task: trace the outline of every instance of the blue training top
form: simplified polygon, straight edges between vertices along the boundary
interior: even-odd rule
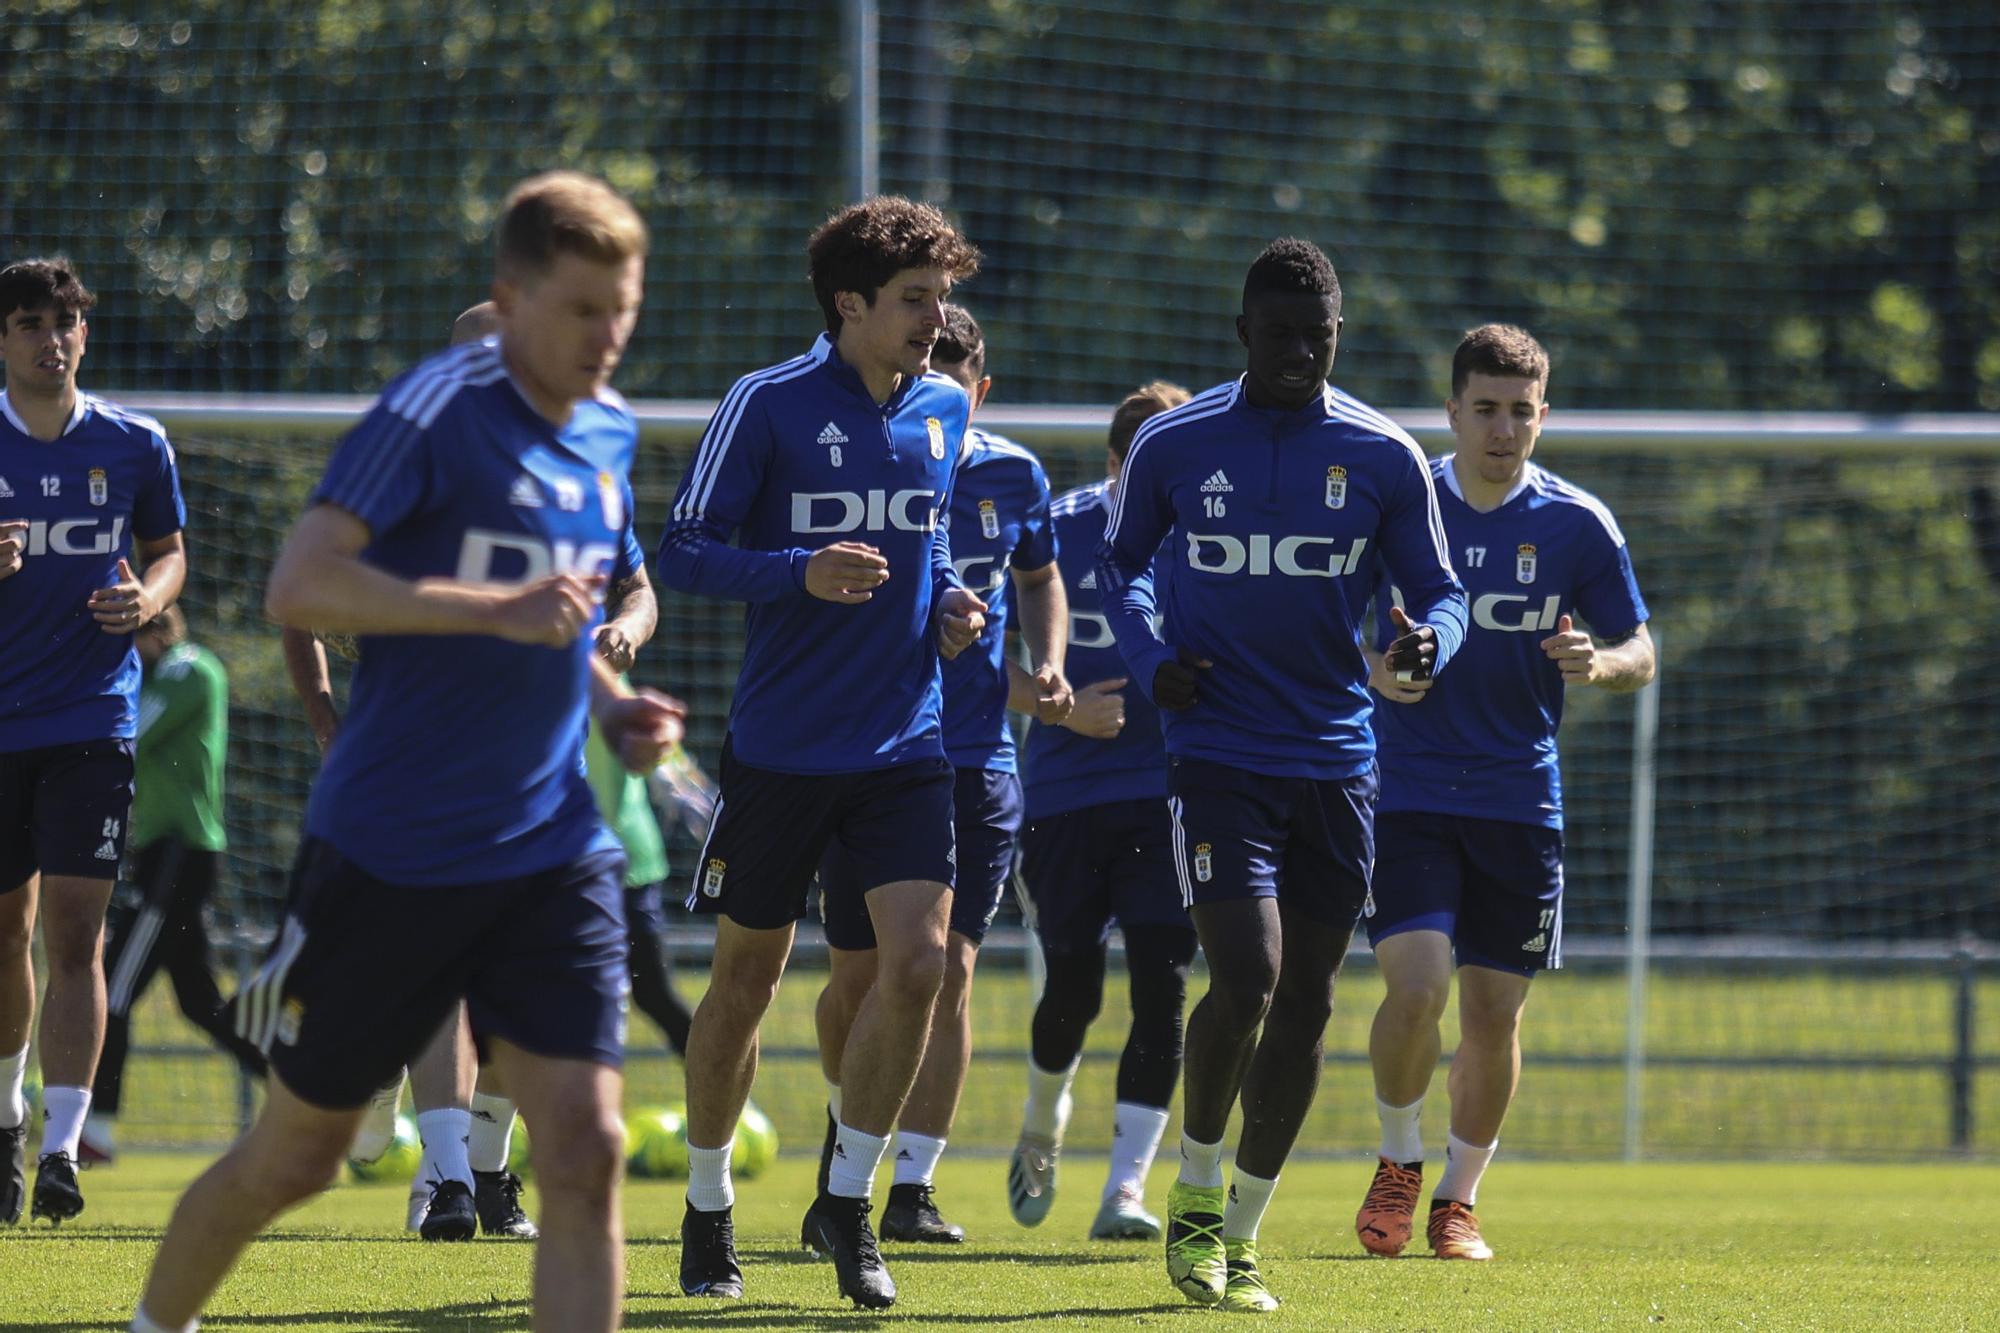
[[[87,603],[95,592],[118,583],[117,563],[132,556],[134,540],[155,541],[180,531],[186,520],[173,451],[159,422],[94,395],[79,393],[72,416],[57,441],[43,441],[30,434],[4,393],[0,393],[0,521],[26,521],[22,567],[0,586],[0,753],[94,740],[134,738],[141,669],[132,634],[104,633]]]
[[[946,756],[955,767],[1011,772],[1016,770],[1015,744],[1007,713],[1008,687],[1005,634],[1015,627],[1010,569],[1040,570],[1056,562],[1058,551],[1050,517],[1050,494],[1046,475],[1037,457],[1020,446],[974,427],[967,431],[948,518],[955,570],[962,581],[988,605],[982,639],[942,665],[943,725]]]
[[[1033,722],[1026,740],[1024,790],[1027,819],[1042,819],[1089,806],[1130,800],[1163,799],[1166,793],[1165,758],[1158,711],[1134,682],[1122,688],[1126,721],[1117,736],[1107,740],[1088,738],[1067,728]],[[1064,578],[1071,615],[1066,677],[1077,690],[1098,681],[1130,676],[1102,607],[1095,561],[1110,511],[1111,483],[1103,480],[1065,493],[1052,506],[1060,567]]]
[[[1437,631],[1437,670],[1444,670],[1465,634],[1466,602],[1450,563],[1427,462],[1419,446],[1388,418],[1330,386],[1298,412],[1254,408],[1239,378],[1143,423],[1130,449],[1099,559],[1106,610],[1136,686],[1151,694],[1156,669],[1182,648],[1215,664],[1200,674],[1196,705],[1164,716],[1166,751],[1275,776],[1341,779],[1367,772],[1374,760],[1370,694],[1359,634],[1374,585],[1373,559],[1378,553],[1411,597],[1413,618]],[[1141,579],[1165,542],[1175,561],[1162,606],[1164,639],[1153,628],[1154,595]]]
[[[1380,809],[1454,814],[1561,828],[1563,822],[1556,736],[1566,693],[1558,667],[1539,647],[1566,614],[1584,622],[1601,638],[1623,639],[1648,619],[1623,534],[1602,501],[1530,462],[1514,493],[1495,509],[1481,513],[1465,503],[1450,457],[1430,463],[1446,532],[1471,604],[1471,626],[1453,668],[1415,704],[1380,703],[1373,719],[1383,768]],[[1386,624],[1391,592],[1385,583],[1377,600],[1378,626]]]
[[[483,635],[362,635],[347,713],[311,794],[306,828],[378,878],[402,884],[461,884],[531,874],[618,844],[600,820],[583,768],[582,741],[588,712],[592,640],[588,628],[572,645],[556,650]],[[392,382],[365,418],[339,445],[312,500],[346,509],[371,529],[363,561],[406,580],[443,576],[476,583],[520,584],[561,572],[623,580],[644,566],[632,527],[632,493],[625,471],[636,445],[636,419],[611,391],[578,405],[560,430],[534,410],[509,377],[494,340],[449,350]]]
[[[970,407],[964,389],[941,373],[904,377],[887,401],[879,404],[823,334],[807,354],[739,379],[713,416],[681,485],[657,556],[662,583],[679,591],[747,601],[745,653],[729,716],[735,758],[756,768],[802,774],[870,771],[943,755],[934,606],[943,589],[958,585],[943,524]],[[849,605],[822,600],[805,591],[805,565],[815,550],[843,541],[864,541],[884,554],[890,577],[866,602]]]

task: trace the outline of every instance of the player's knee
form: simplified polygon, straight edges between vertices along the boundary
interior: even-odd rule
[[[33,930],[25,915],[11,912],[0,913],[0,966],[8,960],[28,957],[31,946]]]
[[[875,986],[884,1001],[898,1007],[928,1007],[937,1001],[946,973],[946,951],[941,943],[935,945],[916,945],[891,956],[886,954],[879,960]]]
[[[738,962],[732,961],[731,967],[714,969],[703,1004],[714,1002],[737,1014],[760,1017],[775,1000],[783,974],[782,958],[774,965],[759,958]]]
[[[1383,1004],[1394,1019],[1403,1024],[1412,1026],[1435,1025],[1443,1017],[1450,996],[1450,981],[1448,976],[1395,977],[1388,985]]]
[[[45,918],[43,925],[43,936],[46,964],[51,978],[67,981],[89,978],[100,967],[102,952],[102,922],[61,921]]]
[[[1517,1040],[1523,1007],[1511,997],[1484,997],[1468,995],[1462,998],[1460,1016],[1461,1040],[1488,1049],[1504,1048]]]
[[[1275,976],[1251,975],[1225,981],[1220,979],[1212,980],[1207,1000],[1217,1014],[1232,1031],[1248,1032],[1264,1021],[1274,1002],[1276,980]]]
[[[616,1181],[624,1153],[624,1132],[616,1117],[597,1108],[578,1108],[559,1117],[554,1134],[537,1134],[535,1141],[538,1188],[545,1192],[559,1190],[596,1195],[608,1192]]]
[[[243,1179],[263,1193],[268,1206],[283,1208],[327,1190],[335,1184],[343,1161],[345,1144],[329,1139],[325,1142],[294,1141],[284,1152],[263,1153],[244,1164]]]

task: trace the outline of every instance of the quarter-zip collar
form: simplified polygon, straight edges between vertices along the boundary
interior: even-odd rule
[[[859,372],[841,357],[831,335],[822,333],[815,342],[812,355],[820,359],[828,376],[886,418],[894,413],[921,380],[921,376],[901,375],[896,388],[886,400],[878,403],[868,389]]]

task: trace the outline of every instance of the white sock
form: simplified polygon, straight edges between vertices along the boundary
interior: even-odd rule
[[[888,1138],[870,1135],[841,1123],[837,1129],[835,1147],[828,1179],[827,1192],[834,1196],[866,1200],[872,1197],[873,1180],[889,1142]]]
[[[842,1093],[841,1086],[837,1083],[829,1081],[826,1086],[828,1090],[827,1101],[827,1107],[830,1114],[837,1124],[842,1114]]]
[[[690,1143],[688,1147],[688,1202],[699,1213],[717,1213],[736,1206],[736,1183],[730,1179],[730,1155],[736,1151],[736,1139],[732,1139],[717,1149],[699,1149]]]
[[[74,1161],[78,1155],[79,1141],[91,1099],[91,1089],[77,1087],[47,1086],[43,1095],[44,1127],[40,1152],[44,1155],[55,1152],[65,1152]]]
[[[1277,1183],[1277,1178],[1263,1179],[1247,1173],[1238,1165],[1234,1170],[1225,1207],[1223,1233],[1225,1240],[1254,1240]]]
[[[468,1158],[472,1171],[490,1173],[506,1170],[516,1112],[515,1104],[507,1098],[476,1092],[471,1101]]]
[[[1023,1131],[1045,1137],[1060,1142],[1071,1110],[1070,1087],[1080,1062],[1080,1057],[1060,1071],[1047,1071],[1036,1065],[1031,1057],[1029,1067],[1029,1091],[1023,1114]]]
[[[689,1174],[688,1203],[699,1211],[718,1212],[732,1208],[734,1201],[733,1183],[731,1173],[733,1142],[718,1148],[702,1148],[689,1144]]]
[[[1424,1156],[1420,1127],[1420,1117],[1424,1098],[1420,1097],[1406,1106],[1391,1106],[1378,1096],[1376,1102],[1381,1129],[1379,1156],[1398,1165],[1421,1162]]]
[[[1143,1194],[1146,1177],[1152,1164],[1169,1117],[1168,1109],[1120,1101],[1116,1104],[1110,1166],[1103,1197],[1109,1199],[1128,1186]]]
[[[1223,1183],[1221,1161],[1222,1143],[1202,1144],[1190,1138],[1184,1131],[1181,1140],[1181,1163],[1178,1178],[1181,1183],[1204,1188],[1219,1188]]]
[[[26,1046],[16,1054],[0,1057],[0,1128],[16,1128],[26,1120],[27,1107],[24,1095],[25,1075],[29,1051]]]
[[[114,1151],[116,1143],[115,1116],[93,1111],[86,1116],[82,1135],[98,1148],[107,1151]]]
[[[198,1320],[182,1325],[170,1326],[162,1324],[153,1319],[141,1308],[136,1312],[130,1327],[129,1333],[195,1333],[199,1326]]]
[[[1447,1134],[1447,1162],[1444,1173],[1434,1191],[1433,1198],[1460,1202],[1469,1207],[1474,1205],[1478,1185],[1498,1146],[1497,1140],[1483,1148],[1466,1143],[1454,1134]]]
[[[893,1159],[893,1185],[911,1184],[929,1185],[933,1182],[936,1166],[946,1146],[946,1140],[899,1129],[895,1135]]]
[[[423,1148],[423,1158],[418,1179],[434,1185],[447,1180],[456,1180],[471,1188],[473,1183],[468,1155],[468,1143],[472,1119],[470,1111],[456,1108],[444,1108],[421,1112],[416,1119]]]

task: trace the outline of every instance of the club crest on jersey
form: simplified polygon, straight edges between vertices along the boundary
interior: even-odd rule
[[[945,458],[945,446],[943,426],[939,418],[933,417],[926,417],[925,424],[928,435],[931,455],[937,461]]]
[[[1195,845],[1193,862],[1195,877],[1200,882],[1209,882],[1212,877],[1212,844],[1205,842]]]
[[[573,477],[560,476],[555,479],[554,484],[559,508],[567,512],[580,512],[584,505],[584,496],[582,484]]]
[[[1325,506],[1330,509],[1342,509],[1346,505],[1348,488],[1347,471],[1343,466],[1333,465],[1328,468],[1326,477],[1324,499]]]
[[[987,540],[997,539],[1000,531],[995,503],[989,499],[982,499],[978,506],[982,534]]]
[[[606,470],[597,474],[598,491],[605,523],[614,532],[622,530],[626,526],[621,489],[615,476]]]
[[[702,886],[703,895],[710,898],[718,897],[722,889],[726,872],[726,862],[719,858],[710,858],[704,872]]]
[[[1531,544],[1520,544],[1517,549],[1516,573],[1517,581],[1522,584],[1530,584],[1535,581],[1537,561],[1537,548]]]
[[[106,505],[109,497],[108,474],[104,468],[91,468],[88,473],[88,501],[94,506]]]

